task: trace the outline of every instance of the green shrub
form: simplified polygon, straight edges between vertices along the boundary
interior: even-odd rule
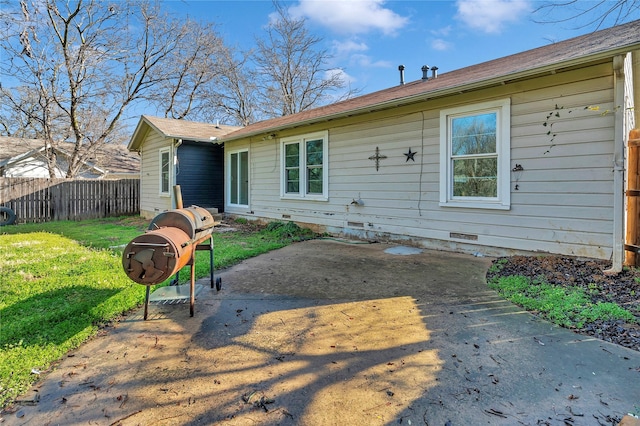
[[[275,221],[267,224],[265,231],[273,236],[283,239],[289,239],[293,241],[300,241],[315,238],[316,236],[311,230],[302,228],[293,222],[287,222]]]

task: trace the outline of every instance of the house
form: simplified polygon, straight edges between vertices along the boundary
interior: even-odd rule
[[[23,177],[46,178],[50,177],[45,154],[45,142],[40,139],[32,139],[8,137],[0,137],[0,177]],[[96,179],[120,179],[139,178],[139,158],[127,151],[126,147],[122,145],[107,144],[101,146],[88,160],[83,162],[83,166],[78,176],[79,178]],[[61,143],[55,148],[57,160],[57,164],[55,172],[56,177],[61,178],[65,177],[69,158],[74,147],[73,143]]]
[[[180,185],[182,201],[185,206],[196,205],[205,208],[215,208],[221,213],[224,209],[224,194],[223,147],[218,142],[218,138],[240,128],[234,126],[218,125],[142,115],[128,145],[129,151],[137,151],[141,158],[141,194],[140,207],[142,216],[151,219],[159,213],[175,208],[176,202],[173,186]]]
[[[363,238],[407,241],[424,247],[495,255],[534,252],[612,259],[614,269],[620,269],[625,255],[625,169],[627,133],[636,125],[640,68],[640,20],[462,69],[438,74],[423,66],[421,79],[338,103],[249,125],[221,138],[225,148],[226,190],[225,213],[247,218],[294,221],[329,233]]]

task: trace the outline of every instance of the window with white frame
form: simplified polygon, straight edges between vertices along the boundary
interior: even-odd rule
[[[228,173],[227,177],[228,187],[228,196],[229,204],[236,206],[248,206],[249,191],[248,150],[243,150],[235,152],[230,152],[228,156]]]
[[[328,132],[321,132],[297,137],[281,139],[282,164],[281,193],[282,198],[303,198],[324,200],[328,198],[328,166],[327,162],[328,154]]]
[[[171,155],[170,148],[164,148],[159,150],[159,164],[160,168],[159,181],[159,191],[160,195],[165,196],[170,196],[171,174]]]
[[[510,209],[510,177],[509,173],[510,157],[510,98],[443,110],[440,114],[440,146],[441,150],[440,173],[440,205],[450,207]]]

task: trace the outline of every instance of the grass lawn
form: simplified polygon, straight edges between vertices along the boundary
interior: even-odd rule
[[[122,269],[121,258],[124,245],[144,231],[148,222],[135,218],[114,218],[76,222],[57,222],[8,226],[0,229],[0,406],[4,407],[37,380],[39,371],[45,371],[57,360],[95,334],[100,326],[143,303],[145,287],[130,281]],[[287,245],[294,241],[314,237],[311,233],[292,224],[274,223],[261,229],[244,224],[241,232],[214,233],[215,257],[215,268],[227,267],[244,259]],[[196,277],[209,276],[209,252],[199,251],[196,263]],[[182,274],[187,281],[189,274]]]

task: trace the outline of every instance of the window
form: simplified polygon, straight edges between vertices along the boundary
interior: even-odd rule
[[[164,148],[159,151],[160,177],[159,175],[159,189],[160,195],[166,196],[170,196],[171,172],[171,161],[170,148]]]
[[[510,99],[449,109],[441,111],[440,120],[441,139],[440,185],[440,206],[479,208],[509,209],[510,204],[510,178],[509,173],[510,155]]]
[[[228,175],[227,179],[229,183],[228,191],[229,193],[228,199],[230,205],[237,205],[248,206],[249,175],[248,170],[248,153],[247,149],[242,151],[234,152],[229,153],[228,166]]]
[[[291,197],[324,200],[328,198],[327,178],[328,174],[327,163],[327,150],[328,136],[327,132],[320,133],[293,138],[282,139],[282,184],[281,195],[285,198]]]

